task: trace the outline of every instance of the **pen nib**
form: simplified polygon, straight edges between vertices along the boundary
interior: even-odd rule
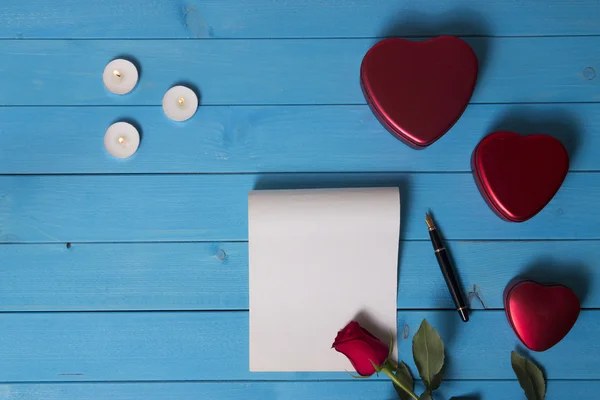
[[[433,229],[435,226],[433,220],[429,214],[427,212],[426,214],[426,222],[429,229]]]

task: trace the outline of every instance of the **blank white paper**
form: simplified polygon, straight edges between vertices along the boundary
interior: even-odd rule
[[[353,319],[388,344],[391,335],[397,338],[397,279],[400,220],[400,198],[398,188],[362,188],[350,189],[253,191],[249,193],[249,237],[250,371],[274,372],[329,371],[354,371],[347,358],[331,348],[337,332]]]

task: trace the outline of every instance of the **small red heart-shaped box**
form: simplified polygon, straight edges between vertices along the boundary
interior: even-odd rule
[[[477,57],[469,45],[461,39],[450,36],[442,36],[421,42],[415,42],[397,38],[385,39],[374,45],[363,58],[360,71],[361,85],[366,99],[373,112],[382,124],[395,136],[414,148],[420,149],[430,145],[447,132],[461,116],[470,100],[475,87],[478,70]]]
[[[561,186],[567,174],[569,167],[569,156],[564,146],[559,140],[547,135],[539,134],[524,136],[511,132],[502,131],[492,133],[481,140],[475,149],[472,159],[472,167],[474,178],[481,193],[487,202],[496,213],[506,220],[514,222],[522,222],[531,218],[543,209],[555,195]]]
[[[547,350],[555,345],[565,337],[574,325],[580,312],[580,302],[574,292],[566,286],[557,284],[542,284],[529,280],[521,280],[507,286],[504,296],[504,303],[506,315],[511,326],[522,343],[529,349],[540,352]]]

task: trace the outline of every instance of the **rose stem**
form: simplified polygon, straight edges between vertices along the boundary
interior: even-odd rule
[[[415,393],[414,393],[402,384],[397,378],[394,374],[390,367],[384,364],[381,368],[381,372],[382,372],[388,376],[392,381],[395,384],[403,390],[408,394],[415,400],[419,400]]]

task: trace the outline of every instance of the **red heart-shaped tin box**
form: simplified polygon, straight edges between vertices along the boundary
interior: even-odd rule
[[[504,295],[505,311],[509,322],[517,336],[526,347],[535,351],[544,351],[554,346],[565,337],[574,325],[580,312],[580,303],[578,298],[572,290],[564,285],[554,284],[541,284],[531,280],[518,280],[508,285]]]
[[[396,38],[386,39],[375,44],[364,57],[361,65],[360,76],[361,85],[366,99],[373,112],[379,120],[393,135],[414,148],[420,149],[428,146],[437,140],[449,130],[460,117],[468,104],[474,90],[478,71],[478,63],[476,55],[466,42],[458,38],[450,36],[441,36],[422,42],[417,42]]]
[[[569,156],[563,144],[557,139],[548,135],[540,134],[524,136],[511,132],[502,131],[492,133],[481,140],[476,147],[472,157],[472,169],[474,177],[481,194],[494,211],[504,219],[514,222],[522,222],[531,218],[543,209],[558,191],[567,174],[569,167]]]

